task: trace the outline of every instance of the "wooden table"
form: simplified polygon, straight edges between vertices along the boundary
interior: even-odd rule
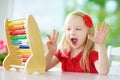
[[[120,80],[120,75],[115,75],[111,74],[105,75],[96,74],[88,73],[82,73],[68,72],[64,72],[53,70],[47,72],[43,74],[35,73],[31,74],[27,74],[25,71],[17,71],[13,70],[5,71],[2,69],[0,69],[0,80]]]

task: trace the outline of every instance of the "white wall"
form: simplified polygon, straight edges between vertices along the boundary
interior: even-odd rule
[[[7,18],[11,16],[12,9],[12,5],[11,4],[13,0],[0,0],[0,39],[4,39],[5,41],[4,28],[4,22],[5,18]]]
[[[28,14],[32,14],[35,18],[40,28],[41,32],[46,33],[51,33],[54,28],[58,30],[59,31],[63,25],[64,17],[65,9],[65,5],[64,0],[0,0],[0,39],[4,39],[5,38],[3,34],[4,34],[4,19],[7,18],[14,19],[22,17],[26,17]]]
[[[14,0],[13,14],[13,18],[25,17],[29,14],[32,14],[35,18],[40,28],[41,32],[53,32],[51,31],[55,28],[56,29],[60,29],[62,27],[63,23],[65,10],[64,9],[65,7],[64,0]]]

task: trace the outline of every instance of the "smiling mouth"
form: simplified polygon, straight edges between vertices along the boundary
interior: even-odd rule
[[[73,45],[76,45],[78,41],[78,39],[76,38],[71,38],[71,41]]]

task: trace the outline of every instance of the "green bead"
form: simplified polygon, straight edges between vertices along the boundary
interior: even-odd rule
[[[26,36],[13,36],[12,35],[11,40],[18,40],[23,39],[27,39]]]

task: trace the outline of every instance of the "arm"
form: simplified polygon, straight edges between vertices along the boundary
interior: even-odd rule
[[[100,25],[97,24],[95,32],[95,35],[93,37],[89,35],[88,38],[94,42],[97,48],[98,54],[98,59],[95,63],[95,66],[99,74],[107,74],[109,71],[109,62],[107,54],[107,51],[104,42],[105,44],[105,39],[109,31],[108,25],[104,22],[103,22],[100,28],[97,27]]]
[[[59,61],[59,59],[58,58],[54,56],[55,51],[56,53],[57,47],[57,42],[58,34],[60,33],[56,32],[56,30],[53,31],[53,36],[52,37],[49,35],[47,35],[47,36],[49,40],[48,42],[47,40],[47,44],[48,50],[45,55],[46,63],[46,71],[55,66]]]
[[[46,56],[45,54],[47,64],[46,65],[46,71],[47,71],[59,63],[59,59],[55,56],[48,53],[50,52],[47,52]]]
[[[105,45],[103,44],[100,45],[99,43],[98,45],[96,45],[98,49],[99,50],[97,50],[99,54],[98,55],[98,59],[95,63],[96,68],[98,72],[98,73],[103,74],[107,74],[109,71],[109,62],[107,54],[107,51]]]

